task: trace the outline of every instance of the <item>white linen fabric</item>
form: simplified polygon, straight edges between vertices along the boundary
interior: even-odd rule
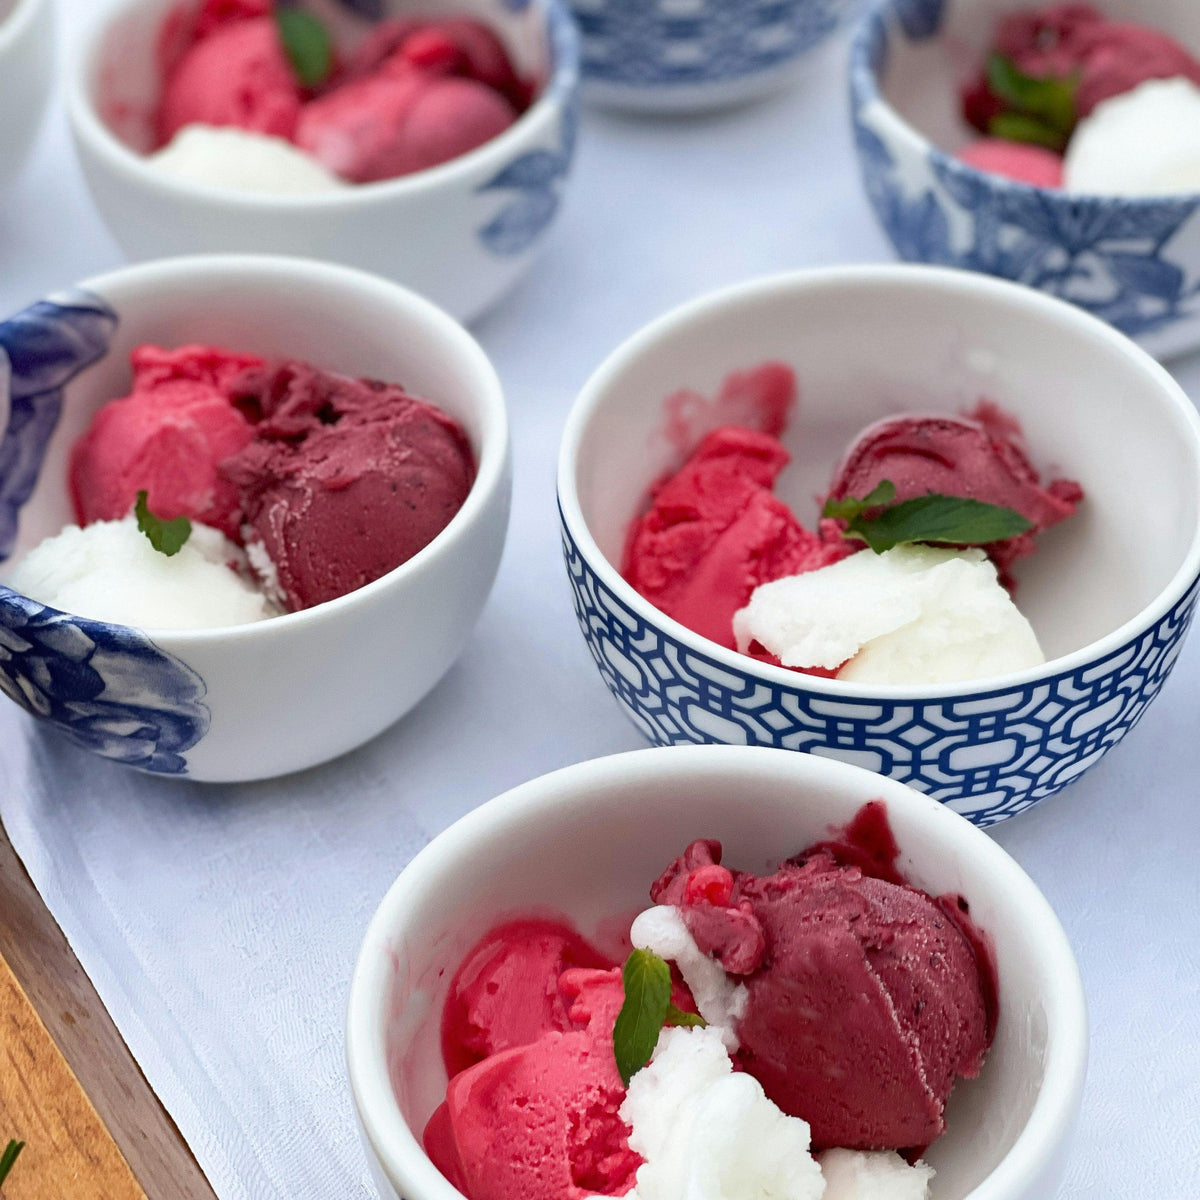
[[[679,302],[754,275],[806,265],[891,259],[859,187],[846,109],[843,40],[821,54],[800,88],[763,104],[701,119],[648,120],[586,114],[577,170],[561,223],[534,274],[477,332],[504,379],[513,421],[516,479],[511,535],[497,585],[465,656],[414,714],[355,755],[295,778],[234,788],[138,777],[37,730],[12,705],[0,704],[0,819],[139,1062],[223,1200],[366,1200],[371,1194],[341,1063],[343,1009],[355,952],[373,907],[419,845],[473,806],[524,780],[564,764],[642,744],[602,686],[576,626],[560,556],[553,486],[557,446],[568,405],[593,367],[629,333]],[[1109,759],[1069,791],[994,833],[1038,881],[1063,919],[1080,959],[1093,1015],[1092,1064],[1081,1128],[1060,1200],[1190,1196],[1200,1175],[1200,815],[1195,782],[1200,775],[1200,640],[1193,642],[1148,718]],[[29,171],[0,207],[0,312],[5,313],[121,261],[86,196],[59,108],[54,110]],[[1200,397],[1200,358],[1175,365],[1185,385]],[[85,14],[90,0],[63,0],[64,26]]]

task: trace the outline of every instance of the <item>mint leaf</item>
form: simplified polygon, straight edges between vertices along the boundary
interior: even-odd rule
[[[25,1145],[24,1141],[9,1140],[5,1149],[0,1156],[0,1185],[4,1182]]]
[[[634,1074],[649,1062],[671,1008],[671,974],[667,962],[649,950],[635,949],[626,960],[622,972],[625,995],[624,1003],[614,1025],[613,1042],[617,1067],[626,1088]]]
[[[707,1023],[703,1017],[698,1014],[686,1012],[677,1008],[674,1004],[668,1004],[665,1025],[679,1027],[707,1027]]]
[[[1009,539],[1034,529],[1033,523],[1013,509],[967,498],[931,493],[884,508],[871,517],[860,514],[848,519],[845,535],[863,540],[877,554],[906,543],[935,543],[966,546],[978,546]]]
[[[827,518],[836,518],[852,522],[869,508],[890,504],[895,498],[895,485],[889,480],[882,480],[865,498],[845,497],[840,499],[830,498],[826,501],[822,515]]]
[[[172,556],[178,553],[190,537],[192,529],[190,520],[186,517],[181,517],[170,520],[163,520],[151,512],[148,506],[148,494],[146,490],[140,490],[137,494],[135,513],[139,530],[146,536],[155,550],[167,556]]]
[[[988,124],[988,131],[991,136],[1010,141],[1041,146],[1056,151],[1064,150],[1066,140],[1061,133],[1034,118],[1017,113],[1007,112],[992,117]]]
[[[333,49],[330,37],[323,23],[309,12],[296,8],[279,6],[276,11],[276,21],[280,39],[297,79],[305,88],[315,88],[327,80],[333,68]]]
[[[1066,79],[1055,77],[1033,77],[1022,72],[1011,59],[1000,53],[992,53],[987,60],[986,72],[989,89],[994,96],[1006,104],[1008,111],[989,121],[989,133],[1015,141],[1032,142],[1060,151],[1064,148],[1077,122],[1076,93],[1079,81],[1077,75]]]

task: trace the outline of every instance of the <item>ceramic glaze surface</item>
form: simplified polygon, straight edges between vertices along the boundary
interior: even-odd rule
[[[877,0],[855,37],[851,55],[850,84],[855,141],[866,192],[883,228],[903,259],[975,270],[1017,281],[1071,302],[1116,326],[1162,357],[1200,346],[1200,195],[1147,199],[1082,195],[1029,186],[974,169],[958,160],[953,153],[967,138],[966,126],[957,121],[958,85],[983,51],[994,20],[1004,12],[1029,6],[1017,0],[971,4],[956,0]],[[1171,32],[1179,10],[1163,0],[1114,16],[1155,24]],[[1200,38],[1200,28],[1179,31]]]

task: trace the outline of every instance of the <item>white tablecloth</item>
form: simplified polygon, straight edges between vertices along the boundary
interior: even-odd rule
[[[140,777],[37,732],[12,705],[0,705],[0,813],[16,848],[152,1084],[223,1200],[364,1200],[370,1194],[342,1068],[342,1014],[353,959],[367,919],[390,882],[423,842],[476,804],[521,781],[571,762],[640,745],[599,679],[575,624],[559,550],[554,498],[555,452],[568,405],[595,364],[642,323],[701,292],[782,268],[891,258],[859,187],[845,107],[844,43],[823,53],[801,89],[758,106],[703,119],[637,120],[587,114],[571,196],[546,254],[526,284],[476,330],[505,382],[513,425],[516,477],[512,527],[499,581],[466,654],[410,718],[342,762],[278,783],[219,788]],[[1200,640],[1195,640],[1146,721],[1098,768],[1068,792],[994,833],[1045,890],[1075,944],[1093,1009],[1092,1063],[1081,1129],[1062,1200],[1180,1200],[1200,1193],[1200,730]],[[91,207],[57,109],[17,190],[0,200],[0,313],[121,262],[119,254]],[[1181,379],[1200,398],[1200,359],[1178,365]],[[67,15],[82,13],[92,0],[63,0]]]

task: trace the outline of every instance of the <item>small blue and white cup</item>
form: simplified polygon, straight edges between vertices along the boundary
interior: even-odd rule
[[[883,228],[902,259],[980,271],[1022,283],[1073,303],[1133,337],[1156,357],[1167,358],[1200,348],[1200,194],[1148,198],[1089,195],[1032,186],[979,170],[957,159],[956,154],[974,135],[960,116],[960,87],[986,56],[997,21],[1008,12],[1030,8],[1029,0],[875,0],[855,36],[851,53],[850,86],[855,139],[865,190]],[[1200,6],[1163,0],[1140,0],[1136,20],[1174,36],[1200,54]]]
[[[472,15],[498,30],[521,73],[542,82],[533,105],[506,132],[456,159],[408,176],[313,194],[265,195],[203,186],[162,173],[145,156],[154,148],[152,118],[161,85],[157,54],[159,30],[177,0],[118,0],[94,21],[67,73],[67,108],[74,140],[93,198],[116,240],[132,260],[211,252],[267,253],[320,258],[384,275],[422,294],[461,320],[472,320],[492,307],[520,281],[535,260],[559,211],[573,162],[577,127],[578,45],[575,27],[561,0],[378,0],[314,0],[311,5],[348,35],[363,33],[372,21],[403,13]]]
[[[811,52],[826,41],[859,6],[859,0],[570,0],[580,27],[585,98],[602,106],[643,112],[695,112],[716,109],[763,97],[801,77]]]
[[[460,511],[434,540],[406,563],[357,591],[311,608],[248,625],[204,630],[147,630],[65,614],[0,585],[0,689],[41,723],[101,757],[150,772],[205,781],[241,781],[282,775],[332,759],[367,741],[416,706],[458,657],[491,589],[504,543],[509,510],[510,458],[506,411],[499,382],[484,352],[461,326],[425,300],[384,280],[342,267],[279,257],[208,256],[159,262],[116,271],[35,304],[0,324],[0,561],[21,554],[73,520],[67,484],[69,451],[100,406],[129,391],[129,352],[139,344],[211,343],[266,357],[297,357],[345,374],[395,381],[438,405],[463,424],[475,457],[478,475]]]

